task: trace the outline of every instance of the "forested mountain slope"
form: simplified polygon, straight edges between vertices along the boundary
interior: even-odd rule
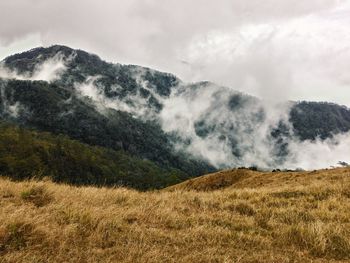
[[[20,180],[33,178],[40,179],[47,177],[51,178],[55,182],[67,183],[77,185],[114,186],[122,186],[135,188],[141,190],[153,189],[160,188],[177,183],[189,178],[189,175],[175,169],[164,169],[147,160],[143,160],[132,156],[123,151],[116,151],[105,148],[87,145],[71,139],[65,136],[55,136],[46,132],[40,132],[17,127],[16,126],[0,122],[0,175],[8,176],[16,180]]]
[[[350,130],[350,110],[344,106],[328,103],[306,102],[286,102],[271,106],[263,100],[238,92],[233,88],[220,86],[210,82],[185,83],[174,75],[139,66],[108,63],[93,54],[63,46],[56,45],[48,48],[38,48],[8,57],[0,63],[0,116],[2,120],[27,128],[67,135],[72,139],[95,146],[100,146],[117,151],[122,150],[135,157],[152,161],[162,169],[170,170],[177,169],[190,176],[196,176],[224,168],[246,166],[257,166],[272,169],[276,167],[298,167],[299,162],[295,160],[300,147],[305,147],[304,142],[325,141]]]

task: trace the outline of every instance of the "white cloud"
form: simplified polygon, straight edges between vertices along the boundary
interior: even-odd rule
[[[75,83],[74,87],[78,95],[84,97],[90,98],[98,110],[102,113],[106,113],[106,110],[111,109],[127,112],[131,114],[134,117],[152,118],[155,113],[149,106],[148,100],[140,95],[138,90],[135,94],[129,94],[123,98],[115,97],[109,97],[105,95],[104,87],[99,86],[97,82],[100,76],[91,76],[86,78],[86,81],[82,83]],[[124,88],[116,84],[110,88],[111,90],[117,92]],[[135,79],[139,76],[134,75]]]
[[[265,24],[245,25],[230,31],[212,31],[200,36],[194,37],[187,49],[182,52],[183,58],[192,66],[189,75],[195,80],[206,78],[232,87],[263,98],[276,98],[280,100],[290,99],[295,100],[318,100],[338,102],[350,106],[350,78],[347,70],[350,65],[350,36],[348,32],[350,20],[342,15],[341,11],[333,11],[325,14],[313,15]]]
[[[319,139],[315,141],[303,141],[305,142],[296,141],[290,142],[291,153],[288,160],[286,165],[292,168],[297,168],[299,167],[307,170],[316,169],[328,168],[332,166],[336,166],[339,161],[350,163],[350,151],[349,147],[350,143],[350,133],[343,133],[335,136],[324,141]]]
[[[79,0],[75,1],[61,0],[5,0],[0,2],[0,23],[7,26],[0,27],[0,44],[9,45],[34,34],[44,45],[64,44],[96,53],[109,61],[141,64],[177,74],[186,81],[199,80],[210,80],[257,95],[271,97],[276,94],[288,99],[329,100],[350,106],[349,79],[346,70],[349,66],[349,53],[348,48],[350,44],[348,29],[350,25],[349,11],[350,7],[347,1],[337,0],[284,1],[276,0],[259,1],[223,0],[212,2],[201,0],[187,1],[125,0],[117,1],[107,0],[102,3],[92,0]]]
[[[264,168],[314,169],[325,168],[335,165],[340,161],[350,162],[350,150],[348,146],[350,141],[350,133],[335,135],[333,139],[309,141],[302,141],[293,134],[293,128],[289,120],[289,114],[292,103],[276,103],[258,100],[248,97],[239,97],[240,94],[228,88],[218,86],[208,83],[200,85],[179,87],[168,99],[163,101],[165,107],[159,116],[164,131],[177,134],[183,141],[176,144],[177,148],[188,152],[209,162],[216,167],[222,168],[243,166],[248,167],[253,165]],[[283,157],[279,152],[281,148],[276,139],[271,134],[272,128],[277,128],[280,122],[284,123],[289,132],[289,136],[282,136],[283,142],[288,144],[288,155]],[[231,99],[236,96],[235,100]]]
[[[1,36],[0,39],[0,61],[6,57],[7,56],[26,51],[31,48],[37,46],[42,46],[42,43],[40,38],[40,34],[36,33],[35,34],[31,34],[27,36],[22,36],[17,40],[7,45],[1,45]]]

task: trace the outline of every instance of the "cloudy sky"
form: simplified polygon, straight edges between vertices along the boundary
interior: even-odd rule
[[[273,97],[278,99],[331,101],[350,106],[350,1],[342,0],[309,0],[305,1],[285,0],[218,0],[214,1],[202,0],[73,0],[0,0],[0,60],[10,54],[39,46],[48,46],[54,44],[62,44],[96,53],[105,60],[112,62],[139,64],[174,73],[186,81],[210,80],[242,91],[268,99]]]

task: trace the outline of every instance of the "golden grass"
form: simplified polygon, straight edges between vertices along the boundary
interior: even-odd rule
[[[350,169],[337,169],[313,172],[293,173],[262,173],[243,170],[226,171],[219,174],[202,177],[162,191],[144,193],[126,189],[111,189],[60,185],[49,182],[12,182],[6,179],[0,179],[0,262],[142,262],[350,262]]]

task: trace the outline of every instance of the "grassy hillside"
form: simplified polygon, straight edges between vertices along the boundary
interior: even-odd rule
[[[280,262],[350,262],[350,169],[340,169],[298,173],[262,173],[245,170],[227,171],[196,179],[169,189],[152,192],[139,192],[122,188],[111,189],[60,185],[50,182],[13,182],[4,178],[0,179],[0,261],[5,263],[10,262]]]
[[[184,190],[209,191],[223,189],[240,189],[248,187],[252,189],[264,187],[271,189],[276,189],[288,187],[305,186],[313,184],[328,182],[332,184],[337,180],[336,173],[341,178],[349,173],[349,168],[329,169],[309,171],[293,171],[285,172],[281,171],[277,172],[261,172],[243,168],[221,171],[185,181],[176,185],[168,187],[167,190]]]

